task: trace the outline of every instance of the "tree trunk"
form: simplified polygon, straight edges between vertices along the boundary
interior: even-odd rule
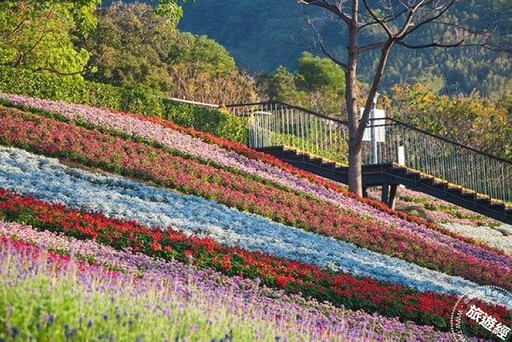
[[[360,196],[363,196],[362,177],[362,156],[361,151],[362,143],[357,141],[356,139],[350,138],[349,145],[349,169],[348,174],[349,186],[349,190],[354,193]]]
[[[364,132],[368,122],[372,102],[379,86],[383,75],[390,49],[393,44],[393,40],[389,40],[384,46],[382,50],[380,59],[372,85],[365,103],[365,109],[362,117],[360,120],[356,100],[357,96],[356,91],[357,60],[358,56],[357,50],[357,29],[354,33],[349,31],[349,55],[346,75],[347,89],[346,87],[347,97],[347,110],[349,134],[349,171],[348,175],[349,185],[349,190],[359,196],[363,196],[362,181],[362,140]],[[352,39],[356,40],[352,43]]]
[[[362,185],[361,153],[362,141],[356,137],[359,124],[359,114],[357,104],[357,70],[358,48],[358,30],[357,23],[355,20],[349,27],[348,57],[346,74],[346,99],[349,135],[349,170],[348,174],[349,190],[357,195],[362,196],[363,192]],[[357,1],[354,1],[353,6],[357,6]]]

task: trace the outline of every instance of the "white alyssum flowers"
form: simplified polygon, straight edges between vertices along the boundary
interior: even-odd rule
[[[461,235],[472,238],[504,251],[510,255],[512,255],[512,226],[504,224],[498,227],[480,226],[473,226],[454,223],[444,223],[442,226]]]

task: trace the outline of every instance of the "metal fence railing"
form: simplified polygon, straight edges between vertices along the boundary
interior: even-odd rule
[[[283,146],[342,164],[347,164],[348,148],[348,130],[345,122],[309,111],[305,109],[277,102],[266,102],[243,105],[237,105],[227,106],[231,112],[248,118],[248,147],[256,148],[276,146]]]
[[[490,155],[419,129],[407,124],[391,118],[370,120],[368,134],[374,125],[377,139],[377,161],[372,150],[372,143],[368,141],[363,142],[363,164],[375,163],[382,164],[396,163],[458,186],[506,203],[512,203],[512,162]],[[306,109],[280,102],[262,102],[258,103],[226,106],[231,112],[248,118],[249,146],[255,148],[262,147],[283,146],[345,165],[348,160],[348,129],[345,121],[312,112]]]
[[[377,149],[378,163],[397,163],[460,187],[506,202],[512,203],[512,162],[498,158],[416,128],[412,126],[394,119],[387,118],[384,125],[376,125],[376,129],[384,130],[385,140],[377,143]],[[370,149],[366,148],[363,153],[363,163],[372,163]]]

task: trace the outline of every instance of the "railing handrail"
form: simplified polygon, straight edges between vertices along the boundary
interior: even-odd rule
[[[460,143],[439,135],[434,134],[430,132],[423,130],[412,125],[396,119],[391,117],[383,119],[368,119],[371,120],[388,120],[400,125],[407,127],[407,128],[418,132],[432,137],[446,142],[482,155],[501,162],[512,165],[512,160],[508,160],[476,149],[469,146],[464,145]],[[390,124],[384,124],[379,126],[386,126]]]
[[[177,98],[171,97],[162,97],[164,98],[175,102],[179,102],[196,106],[201,106],[215,108],[220,108],[221,106],[217,104],[214,104],[202,102],[191,100]]]
[[[429,136],[443,141],[485,156],[492,159],[508,164],[512,165],[512,160],[508,160],[476,149],[462,144],[445,137],[429,132],[404,122],[391,117],[379,118],[374,119],[370,118],[369,121],[376,120],[388,120],[400,125],[404,126],[410,129]],[[349,124],[345,121],[322,114],[313,111],[299,106],[293,105],[277,100],[272,100],[270,101],[265,101],[250,103],[234,104],[226,105],[226,108],[233,108],[260,105],[269,105],[276,104],[285,106],[302,111],[317,117],[334,121],[344,125]],[[382,126],[386,126],[386,124],[381,125]]]
[[[226,108],[231,108],[244,107],[260,105],[269,105],[276,104],[289,107],[293,109],[296,109],[307,113],[320,118],[334,121],[341,124],[345,125],[349,124],[347,122],[327,115],[318,113],[313,111],[299,106],[293,105],[281,101],[274,100],[270,101],[266,101],[250,103],[236,104],[225,105]]]

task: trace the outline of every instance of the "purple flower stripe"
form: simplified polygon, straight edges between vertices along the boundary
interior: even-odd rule
[[[136,275],[144,285],[140,290],[147,290],[151,284],[161,284],[165,281],[171,283],[170,289],[179,297],[187,298],[192,295],[200,295],[210,299],[213,304],[222,306],[222,298],[226,299],[226,305],[233,310],[241,310],[250,304],[251,310],[243,311],[257,320],[274,321],[278,327],[286,326],[292,316],[294,320],[294,331],[306,332],[319,341],[327,336],[350,340],[354,339],[361,340],[386,341],[395,339],[421,341],[451,341],[450,334],[438,332],[429,326],[420,326],[409,322],[404,324],[398,320],[381,316],[375,313],[371,315],[361,311],[348,311],[341,308],[336,308],[327,303],[319,303],[313,300],[307,300],[297,295],[286,294],[282,291],[268,288],[259,284],[258,280],[251,280],[238,277],[228,277],[209,269],[200,270],[176,261],[165,261],[149,257],[139,253],[133,253],[129,250],[119,251],[91,240],[80,240],[46,231],[37,231],[28,226],[0,221],[0,236],[8,237],[32,243],[42,250],[50,250],[68,253],[74,258],[86,259],[103,268],[118,270],[124,274],[128,283],[131,276]],[[84,279],[88,277],[87,273],[95,270],[94,266],[83,275]],[[0,252],[0,258],[7,254]],[[122,282],[124,278],[121,276],[117,278]],[[0,246],[4,251],[7,246]]]

